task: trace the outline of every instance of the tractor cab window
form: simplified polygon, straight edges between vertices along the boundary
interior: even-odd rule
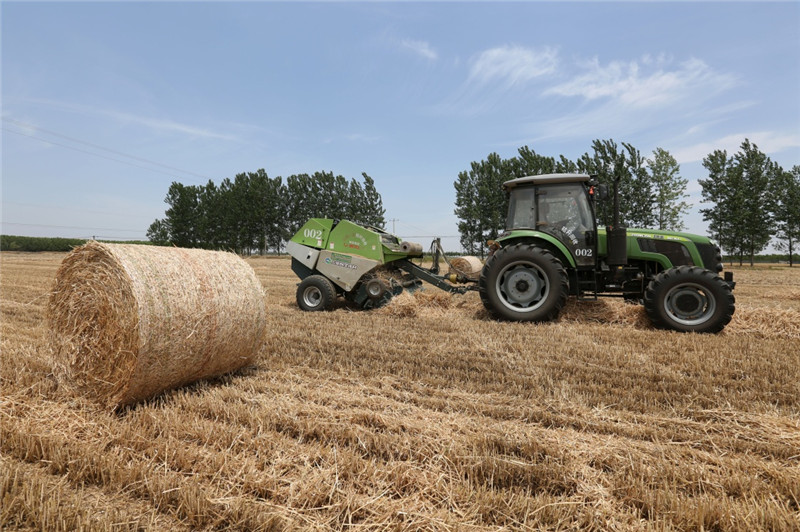
[[[550,234],[559,239],[572,253],[578,265],[588,267],[594,265],[594,239],[590,235],[594,233],[595,227],[593,213],[584,187],[578,183],[565,183],[538,187],[538,193],[536,197],[537,212],[536,229]]]
[[[540,227],[552,227],[573,232],[584,232],[593,229],[592,214],[582,186],[578,184],[565,184],[539,187],[539,215],[537,221]]]
[[[508,230],[515,229],[532,229],[536,227],[536,214],[535,187],[520,187],[512,190],[509,199],[509,206],[508,217],[506,227]]]

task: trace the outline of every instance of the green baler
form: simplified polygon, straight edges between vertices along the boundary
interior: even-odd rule
[[[312,218],[302,227],[287,244],[287,251],[292,257],[292,269],[301,280],[297,292],[297,304],[305,311],[329,310],[339,295],[365,309],[381,306],[404,289],[416,289],[423,280],[449,292],[462,293],[477,286],[459,286],[455,284],[469,282],[464,275],[439,275],[439,260],[443,255],[439,241],[435,239],[432,247],[433,265],[430,269],[413,263],[410,259],[424,256],[421,244],[405,241],[379,228],[363,226],[346,220]]]

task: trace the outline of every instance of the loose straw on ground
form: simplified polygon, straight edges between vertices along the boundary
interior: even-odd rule
[[[252,362],[262,344],[266,325],[266,313],[263,289],[252,268],[235,254],[202,250],[136,245],[119,245],[90,242],[68,253],[57,272],[48,310],[54,369],[60,380],[111,408],[134,403],[169,389],[238,369]]]

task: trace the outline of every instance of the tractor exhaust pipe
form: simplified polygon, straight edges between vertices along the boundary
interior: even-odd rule
[[[607,227],[607,261],[610,266],[623,266],[627,265],[627,228],[620,225],[619,184],[621,177],[619,171],[615,171],[616,175],[614,180],[613,197],[613,216],[612,225]]]

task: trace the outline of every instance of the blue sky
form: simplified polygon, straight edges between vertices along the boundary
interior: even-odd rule
[[[786,169],[800,162],[800,3],[727,2],[391,3],[23,2],[2,2],[2,233],[78,237],[143,238],[151,221],[164,216],[164,197],[171,180],[196,185],[264,167],[271,177],[323,170],[359,179],[362,171],[373,177],[398,234],[428,244],[432,235],[445,236],[445,248],[458,250],[453,184],[459,172],[493,152],[509,158],[524,144],[544,155],[578,157],[598,138],[632,143],[647,157],[659,146],[677,157],[694,207],[686,221],[690,231],[705,235],[697,179],[707,177],[700,161],[715,148],[735,152],[746,136]]]

